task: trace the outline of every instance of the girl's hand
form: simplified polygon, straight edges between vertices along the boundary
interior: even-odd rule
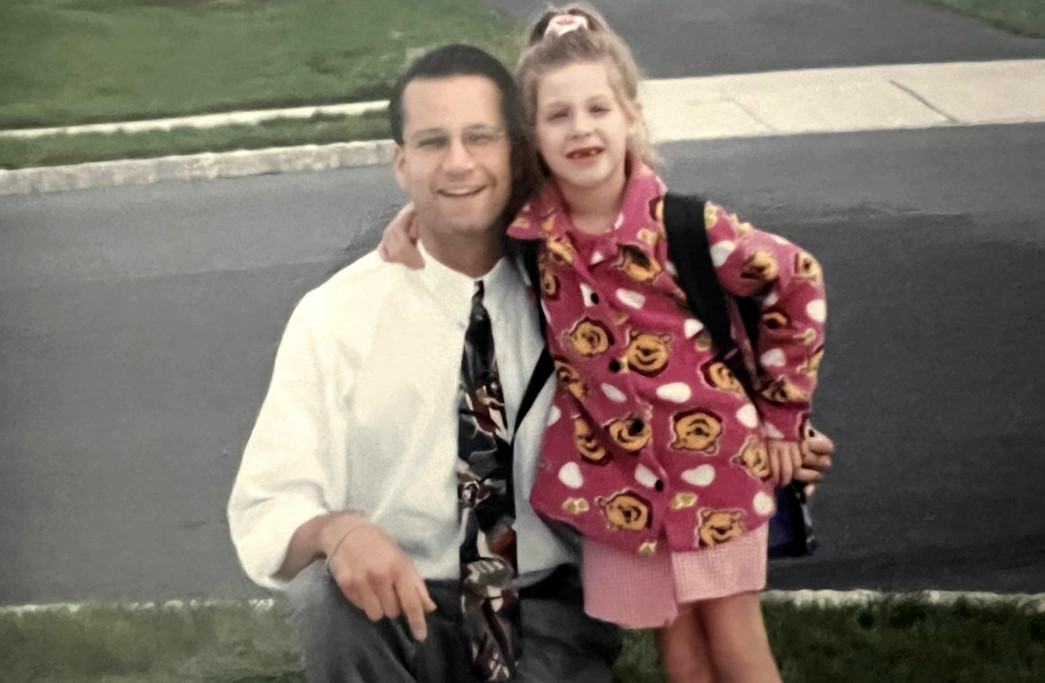
[[[805,438],[801,445],[803,460],[803,465],[801,469],[793,473],[793,479],[807,484],[804,491],[807,497],[812,496],[818,483],[823,480],[826,473],[832,466],[832,459],[835,449],[833,441],[824,434],[815,430],[810,426],[805,427]]]
[[[416,213],[412,202],[403,207],[386,227],[383,233],[382,240],[377,249],[378,253],[383,260],[393,263],[399,263],[414,269],[420,269],[424,267],[424,260],[416,246],[418,237],[417,230],[414,220]]]
[[[774,486],[785,486],[791,482],[795,473],[802,468],[803,456],[800,444],[795,441],[788,441],[773,439],[769,439],[766,443],[771,469],[770,483]]]

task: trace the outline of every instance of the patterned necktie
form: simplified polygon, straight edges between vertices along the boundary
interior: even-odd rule
[[[503,681],[511,678],[519,651],[517,638],[518,600],[511,583],[517,574],[515,533],[512,527],[515,515],[512,486],[512,459],[502,392],[497,372],[491,323],[483,302],[483,283],[478,280],[465,339],[460,386],[458,486],[459,502],[466,528],[460,554],[462,578],[462,607],[472,650],[472,660],[486,681]]]

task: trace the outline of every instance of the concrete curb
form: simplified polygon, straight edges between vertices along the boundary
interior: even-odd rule
[[[865,605],[890,599],[912,600],[926,604],[951,605],[961,600],[977,605],[1001,605],[1024,606],[1039,612],[1045,612],[1045,593],[1033,594],[1007,594],[984,592],[956,591],[926,591],[893,593],[862,589],[844,591],[803,589],[794,591],[770,590],[763,592],[763,600],[767,602],[788,603],[800,606],[809,605],[827,607]],[[206,607],[233,607],[246,605],[258,612],[267,612],[283,601],[279,598],[258,598],[245,600],[227,599],[205,599],[171,600],[160,602],[95,602],[32,604],[16,606],[0,606],[0,614],[57,613],[75,613],[85,608],[95,607],[118,607],[133,611],[148,610],[176,611]]]
[[[224,599],[205,599],[171,600],[160,602],[102,602],[58,603],[33,604],[14,606],[0,606],[0,614],[64,613],[71,614],[93,607],[116,607],[131,611],[178,611],[209,607],[227,607],[248,606],[257,612],[268,612],[276,607],[278,601],[272,597],[246,600]]]
[[[763,593],[763,600],[767,602],[780,602],[803,606],[807,605],[829,607],[859,605],[865,605],[889,599],[912,600],[926,604],[939,605],[952,605],[961,600],[977,605],[999,605],[1026,606],[1037,612],[1045,612],[1045,593],[1033,594],[1009,594],[968,591],[946,591],[930,590],[915,592],[900,592],[894,593],[863,589],[843,591],[833,590],[816,590],[803,589],[790,591],[778,590],[768,590]]]
[[[175,180],[208,180],[265,174],[328,170],[347,167],[386,164],[391,161],[395,144],[390,139],[321,145],[313,145],[176,156],[148,159],[135,159],[0,171],[0,195],[28,194],[131,185],[142,185]]]

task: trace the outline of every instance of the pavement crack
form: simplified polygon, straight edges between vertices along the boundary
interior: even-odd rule
[[[936,113],[943,117],[951,123],[958,124],[962,123],[960,120],[938,107],[914,90],[895,80],[889,79],[890,84],[906,93]]]
[[[739,101],[728,97],[726,100],[734,104],[740,108],[758,124],[773,132],[779,132],[778,129],[763,119],[754,111]]]

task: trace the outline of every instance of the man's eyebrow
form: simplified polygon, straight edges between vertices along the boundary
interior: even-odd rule
[[[499,125],[487,124],[472,124],[463,129],[463,133],[504,133],[504,127]],[[436,136],[443,137],[448,137],[450,133],[446,130],[441,128],[431,128],[416,131],[407,137],[412,140]]]
[[[438,128],[430,128],[416,131],[409,136],[410,140],[435,136],[446,136],[449,134],[445,130]]]

